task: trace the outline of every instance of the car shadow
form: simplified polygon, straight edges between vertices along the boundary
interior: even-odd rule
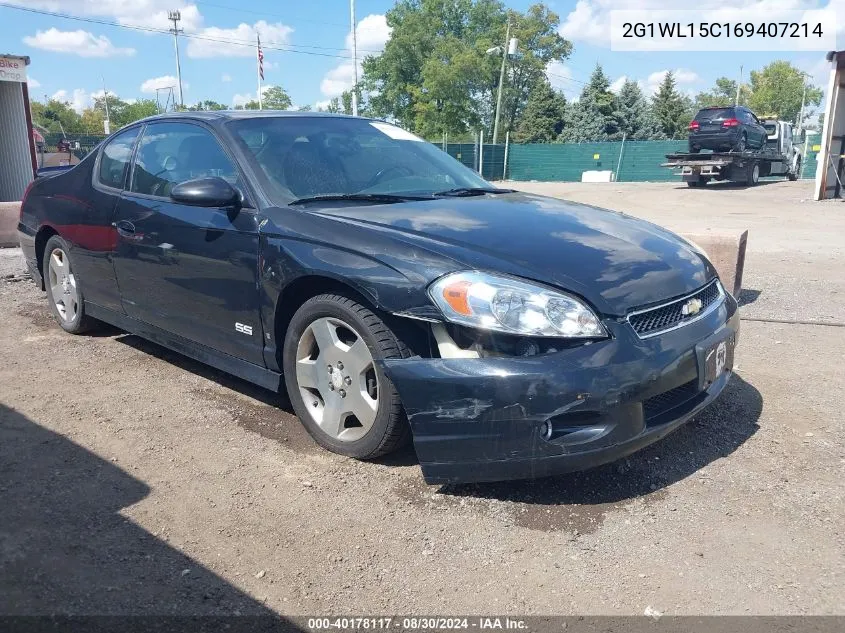
[[[287,413],[294,414],[285,390],[283,388],[277,393],[212,367],[203,363],[132,334],[117,330],[118,335],[115,340],[128,346],[178,367],[184,370],[212,381],[222,386],[259,401],[266,405],[279,408]]]
[[[761,393],[738,374],[734,374],[720,398],[691,421],[664,439],[624,459],[586,471],[542,479],[474,484],[450,484],[439,487],[442,494],[524,502],[538,504],[602,504],[640,497],[654,492],[692,475],[717,459],[730,455],[757,431],[763,404]],[[120,342],[271,406],[278,407],[294,415],[286,394],[277,394],[133,335],[125,334],[116,338]],[[372,461],[386,466],[403,467],[419,464],[413,445],[408,446]]]
[[[695,188],[694,191],[716,191],[726,189],[748,189],[775,184],[775,183],[784,182],[784,178],[773,178],[771,179],[760,179],[756,185],[749,185],[740,181],[731,181],[727,180],[718,182],[710,182],[705,185]],[[684,182],[674,189],[690,189]]]
[[[587,471],[534,480],[473,484],[451,484],[440,487],[439,492],[446,495],[481,498],[541,505],[579,504],[587,505],[613,503],[632,499],[653,493],[695,474],[709,464],[734,452],[757,431],[763,404],[762,396],[756,388],[735,374],[719,399],[695,418],[662,440],[626,458]]]
[[[163,616],[143,619],[148,625],[165,623],[177,617],[193,619],[173,630],[199,630],[201,623],[216,624],[219,631],[249,620],[256,630],[272,623],[274,630],[296,631],[300,629],[199,563],[120,514],[122,509],[146,499],[151,488],[115,464],[100,457],[63,436],[45,428],[19,412],[0,403],[0,611],[0,615],[99,616]]]

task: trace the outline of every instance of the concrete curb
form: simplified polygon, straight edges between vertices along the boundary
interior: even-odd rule
[[[748,231],[746,230],[738,235],[734,234],[684,234],[683,237],[699,247],[708,257],[715,267],[724,286],[737,299],[742,289],[742,282],[748,235]]]
[[[0,202],[0,247],[12,247],[18,245],[18,241],[17,228],[20,215],[20,201],[14,202]]]

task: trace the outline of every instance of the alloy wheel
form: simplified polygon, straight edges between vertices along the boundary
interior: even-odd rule
[[[51,253],[48,266],[48,275],[52,299],[60,317],[65,322],[72,322],[76,317],[79,310],[79,292],[74,274],[71,272],[70,263],[66,253],[61,248],[56,248]]]
[[[321,430],[334,439],[345,442],[351,442],[362,438],[373,427],[378,411],[378,380],[372,355],[365,341],[355,329],[340,319],[332,317],[322,317],[315,320],[304,330],[298,342],[296,356],[296,382],[308,412]]]

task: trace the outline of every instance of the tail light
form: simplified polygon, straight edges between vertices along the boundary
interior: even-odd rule
[[[722,127],[734,127],[740,125],[740,122],[735,118],[730,118],[732,119],[727,119],[722,122]]]
[[[689,125],[689,130],[696,131],[700,130],[699,129],[700,125],[698,121],[692,120]]]
[[[21,200],[20,208],[20,212],[19,219],[23,217],[23,209],[25,205],[27,198],[30,193],[32,188],[37,180],[33,179],[27,186]]]

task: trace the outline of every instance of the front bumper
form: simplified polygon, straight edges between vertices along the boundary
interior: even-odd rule
[[[430,484],[478,482],[541,477],[590,468],[630,454],[662,438],[692,418],[715,399],[729,382],[731,371],[726,371],[710,385],[704,384],[703,351],[720,340],[738,337],[739,319],[736,302],[727,292],[723,304],[698,321],[650,339],[640,340],[626,321],[606,321],[611,339],[568,350],[538,356],[476,359],[394,359],[382,361],[386,372],[398,390],[408,417],[424,478]]]

